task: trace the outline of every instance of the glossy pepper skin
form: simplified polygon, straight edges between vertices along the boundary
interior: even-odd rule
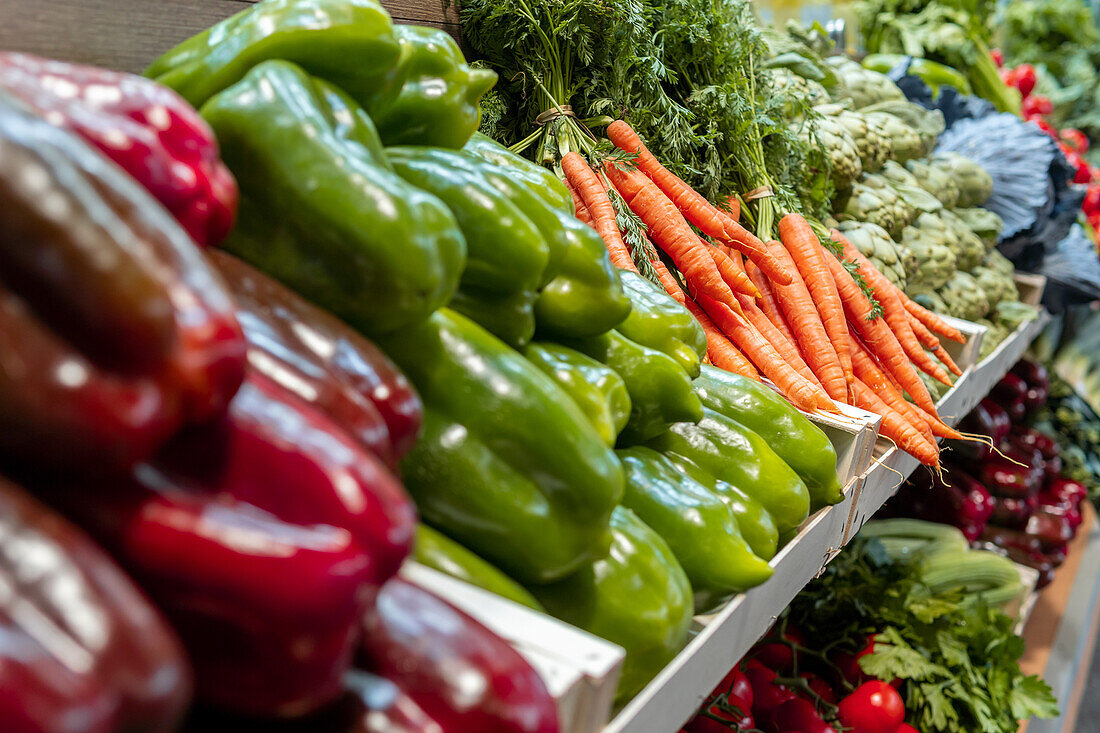
[[[755,555],[742,537],[733,511],[714,491],[684,475],[676,466],[652,449],[640,446],[618,451],[626,479],[623,505],[632,511],[667,542],[691,582],[697,611],[707,611],[728,596],[760,584],[772,575],[772,567]]]
[[[416,25],[396,25],[393,30],[402,50],[401,63],[389,73],[387,80],[391,83],[383,86],[373,98],[363,100],[364,106],[378,127],[382,139],[388,145],[426,145],[457,149],[461,148],[476,130],[480,122],[479,100],[496,82],[498,74],[488,69],[470,67],[457,43],[447,32],[441,29]]]
[[[424,524],[418,524],[413,558],[421,564],[533,609],[542,611],[542,607],[529,592],[498,569],[458,543]]]
[[[280,59],[300,64],[312,75],[325,79],[343,89],[354,98],[362,100],[377,92],[387,74],[402,61],[402,47],[394,33],[391,18],[376,0],[263,0],[181,43],[158,58],[144,71],[144,75],[179,92],[189,102],[197,108],[219,92],[237,83],[255,66],[267,60]]]
[[[218,145],[210,129],[193,108],[172,90],[140,76],[45,59],[27,54],[0,51],[0,88],[17,98],[52,123],[75,132],[141,183],[174,217],[200,247],[218,244],[230,230],[235,216],[238,194],[235,180],[219,159]]]
[[[499,733],[557,733],[559,726],[556,704],[537,673],[514,649],[478,622],[429,591],[397,577],[382,587],[374,607],[366,614],[359,663],[367,670],[391,680],[446,731],[493,731]]]
[[[401,487],[382,465],[325,415],[259,374],[251,373],[222,423],[182,433],[151,462],[137,466],[129,478],[104,481],[95,491],[69,484],[42,487],[42,492],[100,539],[168,616],[183,639],[195,668],[198,699],[219,708],[251,715],[295,717],[335,699],[358,637],[357,625],[379,587],[395,573],[414,543],[415,511]]]
[[[698,322],[687,310],[651,281],[631,271],[622,270],[619,274],[623,288],[632,303],[631,313],[615,328],[626,337],[642,345],[664,353],[677,362],[692,379],[698,378],[700,371],[701,359],[706,353],[706,336]]]
[[[419,392],[425,407],[425,432],[402,464],[404,481],[425,521],[524,583],[554,581],[607,552],[609,539],[608,522],[611,511],[622,497],[622,468],[581,412],[560,388],[519,354],[465,317],[443,308],[424,323],[380,340],[380,346],[404,370]]]
[[[631,414],[631,398],[623,378],[611,368],[582,353],[558,344],[538,342],[530,344],[523,350],[523,354],[532,364],[545,373],[570,397],[586,416],[604,443],[609,447],[613,447],[619,434],[627,424]]]
[[[692,590],[687,577],[666,542],[627,508],[619,507],[613,513],[611,523],[613,539],[610,553],[558,583],[530,588],[551,615],[623,647],[627,652],[615,698],[620,701],[628,699],[644,687],[679,651],[686,641],[692,615]]]
[[[237,305],[237,316],[249,343],[249,367],[314,405],[392,469],[413,445],[422,424],[422,403],[407,379],[377,346],[337,319],[228,253],[214,250],[207,255],[226,281]]]
[[[769,446],[766,440],[742,425],[712,410],[704,408],[704,417],[698,424],[678,423],[648,445],[661,452],[681,455],[716,477],[737,487],[761,503],[774,519],[781,541],[791,538],[809,514],[810,502],[809,491],[801,479]]]
[[[201,110],[220,140],[226,162],[237,176],[241,189],[240,221],[223,246],[365,333],[374,334],[393,331],[424,319],[452,296],[465,263],[466,249],[462,234],[448,208],[435,197],[411,186],[391,171],[370,118],[345,93],[288,62],[270,60],[254,68],[240,82],[209,100]]]
[[[634,445],[659,436],[670,424],[681,422],[696,423],[702,418],[702,406],[698,397],[692,390],[691,381],[687,374],[672,358],[661,352],[641,345],[624,336],[615,329],[594,337],[563,340],[564,344],[608,366],[620,375],[625,383],[631,402],[630,417],[619,438],[619,444],[623,446]]]
[[[837,458],[835,449],[824,432],[773,390],[762,384],[705,364],[699,378],[693,382],[694,389],[704,406],[740,423],[765,439],[772,450],[801,477],[810,492],[812,510],[841,502],[843,493],[837,474]]]
[[[533,162],[519,155],[480,132],[474,132],[463,146],[463,150],[481,159],[506,169],[510,175],[526,183],[546,201],[556,208],[574,214],[572,197],[562,181],[549,169]]]
[[[6,428],[0,436],[0,450],[17,452],[22,460],[45,456],[49,463],[94,467],[113,462],[125,465],[148,454],[184,419],[203,421],[221,413],[244,377],[245,344],[226,288],[184,231],[137,183],[72,133],[48,123],[12,103],[0,100],[0,327],[10,348],[0,353],[0,421]]]
[[[492,185],[477,163],[459,152],[426,147],[392,147],[385,151],[397,174],[410,184],[436,196],[450,209],[463,233],[467,247],[467,258],[459,286],[459,295],[451,306],[514,347],[529,342],[535,331],[534,303],[548,266],[550,249],[542,233],[509,197]],[[513,309],[500,309],[501,301],[514,303]]]
[[[115,733],[119,731],[166,732],[175,729],[190,699],[191,674],[178,640],[159,614],[127,576],[86,535],[13,484],[0,477],[0,580],[5,596],[0,615],[0,718],[6,733]]]

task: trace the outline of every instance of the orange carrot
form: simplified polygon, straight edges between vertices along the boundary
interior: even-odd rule
[[[966,339],[959,331],[945,322],[938,316],[912,300],[902,292],[898,290],[904,306],[913,316],[930,330],[935,333],[960,343],[965,343]]]
[[[841,401],[847,401],[847,381],[838,357],[826,332],[814,302],[789,253],[778,241],[771,241],[767,245],[779,263],[795,274],[790,284],[782,285],[773,282],[773,291],[804,359],[831,397]]]
[[[853,374],[848,329],[846,324],[844,311],[836,285],[823,258],[833,256],[823,250],[817,236],[806,220],[800,214],[788,214],[781,219],[778,227],[782,243],[790,255],[816,306],[828,337],[837,355],[846,380],[851,381]]]
[[[757,237],[731,218],[726,218],[726,234],[723,239],[728,245],[741,252],[752,261],[774,282],[779,285],[787,285],[792,282],[793,270],[775,257],[774,253]]]
[[[636,170],[626,170],[609,161],[605,165],[608,176],[629,207],[641,218],[648,228],[650,240],[670,256],[687,281],[700,292],[725,303],[735,302],[733,293],[722,277],[705,247],[674,204],[645,176]]]
[[[866,320],[871,311],[871,304],[851,275],[835,257],[825,258],[837,284],[849,323],[862,338],[864,344],[884,368],[921,407],[931,414],[938,416],[935,406],[926,388],[914,371],[908,359],[893,333],[883,319]]]
[[[952,383],[947,373],[934,362],[917,339],[909,322],[908,314],[898,295],[895,286],[861,253],[839,232],[834,230],[831,234],[842,246],[845,257],[858,265],[859,271],[873,291],[883,310],[883,316],[910,360],[925,373],[948,386]]]
[[[608,136],[615,145],[626,152],[636,154],[634,164],[671,200],[686,219],[710,236],[725,237],[725,222],[719,211],[704,198],[681,179],[665,168],[650,152],[633,129],[624,120],[615,120],[606,130]]]
[[[922,345],[931,350],[936,357],[956,376],[962,376],[962,371],[934,334],[910,313],[906,311],[909,324],[915,335]]]
[[[821,384],[802,358],[796,346],[784,336],[756,305],[752,298],[743,294],[736,294],[746,319],[772,346],[784,360],[802,376],[814,384]]]
[[[563,181],[570,193],[573,200],[576,217],[581,221],[596,230],[595,223],[586,205],[575,188],[566,177]]]
[[[921,432],[926,439],[934,443],[935,437],[928,421],[931,417],[910,403],[897,391],[870,354],[856,338],[850,338],[855,376],[871,389],[881,400],[904,417]]]
[[[857,378],[852,383],[854,399],[857,407],[882,416],[880,433],[893,441],[903,450],[917,458],[923,464],[938,468],[939,464],[938,445],[929,441],[899,413],[887,405],[865,384]]]
[[[782,394],[795,406],[807,411],[821,410],[831,412],[837,411],[825,392],[797,373],[753,327],[742,320],[724,303],[702,295],[696,301],[715,323],[761,372],[776,384]]]
[[[753,298],[759,297],[760,293],[743,269],[737,267],[722,245],[714,245],[701,239],[703,243],[723,278],[735,294],[745,294]]]
[[[622,238],[610,200],[599,179],[587,163],[578,153],[571,151],[562,157],[562,167],[567,179],[580,197],[594,221],[595,228],[604,241],[609,253],[612,264],[619,268],[639,272]]]
[[[710,362],[717,367],[752,379],[756,381],[761,381],[759,372],[737,347],[733,345],[727,336],[720,330],[700,307],[690,299],[684,304],[701,325],[707,338],[707,355]]]
[[[741,206],[740,200],[735,196],[730,195],[726,200],[729,208],[727,211],[719,210],[734,222],[738,222],[740,214]]]
[[[745,262],[746,272],[761,294],[757,301],[758,305],[764,313],[792,344],[797,344],[795,338],[782,314],[774,292],[770,283],[761,270],[752,261]]]

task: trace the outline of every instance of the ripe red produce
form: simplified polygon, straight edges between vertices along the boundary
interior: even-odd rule
[[[764,717],[769,715],[783,703],[795,697],[794,693],[787,686],[775,683],[777,676],[775,672],[761,665],[748,665],[745,672],[751,684],[753,692],[753,700],[752,713],[754,717]]]
[[[1075,171],[1073,182],[1080,184],[1086,184],[1092,182],[1093,178],[1093,172],[1091,167],[1081,154],[1072,150],[1066,154],[1066,159],[1071,168]]]
[[[1063,478],[1059,478],[1047,484],[1043,492],[1062,501],[1067,501],[1079,506],[1080,503],[1087,497],[1088,491],[1086,487],[1079,482],[1069,479]]]
[[[709,704],[681,729],[686,733],[731,733],[735,731],[743,731],[755,729],[756,725],[753,715],[746,713],[742,714],[734,710],[713,704]]]
[[[1022,461],[1018,453],[1012,450],[1004,451],[1009,457],[994,455],[983,461],[979,468],[979,480],[993,495],[1006,497],[1021,498],[1036,495],[1041,487],[1043,475],[1043,466],[1033,467],[1027,464],[1026,455]],[[1035,455],[1040,462],[1041,458],[1036,450]],[[1024,466],[1018,465],[1025,462]]]
[[[889,684],[877,680],[873,680],[863,684],[838,703],[838,720],[853,733],[894,733],[904,720],[904,704],[899,693]]]
[[[994,512],[994,499],[982,484],[956,465],[944,463],[942,476],[937,477],[927,472],[920,472],[900,490],[898,494],[887,506],[886,515],[911,517],[956,526],[971,541],[978,537]]]
[[[1007,548],[1016,548],[1026,553],[1037,555],[1041,552],[1041,544],[1038,538],[1019,530],[989,526],[983,533],[980,539],[984,542],[990,543],[998,547]]]
[[[765,666],[782,674],[793,674],[795,667],[796,653],[790,643],[805,647],[806,641],[804,635],[795,625],[789,625],[781,638],[771,634],[758,644],[750,651],[749,656],[758,660]]]
[[[988,437],[996,445],[1001,443],[1010,433],[1012,422],[1006,411],[991,399],[986,397],[972,411],[965,416],[958,427],[960,431]],[[952,446],[961,456],[974,461],[981,461],[990,455],[991,451],[989,446],[982,443],[970,441],[954,441]]]
[[[921,733],[917,729],[903,722],[897,729],[895,733]]]
[[[1060,131],[1060,138],[1063,141],[1078,153],[1083,154],[1087,152],[1089,147],[1089,141],[1087,136],[1081,131],[1075,128],[1065,128]]]
[[[1033,66],[1029,64],[1021,64],[1013,69],[1014,79],[1012,85],[1018,89],[1025,100],[1031,98],[1031,94],[1035,87],[1037,82],[1036,72]],[[1054,110],[1047,97],[1035,97],[1038,99],[1046,100],[1047,104],[1040,113],[1045,115]]]
[[[1024,497],[1020,498],[1006,497],[995,497],[994,502],[994,510],[991,522],[997,526],[1020,530],[1024,529],[1038,505],[1038,497]]]
[[[1046,368],[1042,365],[1029,359],[1022,359],[1012,367],[1011,372],[1023,379],[1029,390],[1028,395],[1029,400],[1045,400],[1049,393],[1050,381],[1049,374]],[[1037,390],[1033,395],[1032,390]],[[1036,407],[1043,403],[1039,402]]]
[[[857,687],[870,678],[864,673],[859,665],[859,659],[874,652],[874,636],[870,635],[863,646],[856,654],[841,650],[834,653],[831,660],[833,664],[839,671],[843,679],[853,687]]]
[[[1058,139],[1058,131],[1044,119],[1040,116],[1028,117],[1026,121],[1036,126],[1052,138],[1056,140]]]
[[[746,712],[752,709],[753,701],[753,693],[751,683],[746,675],[739,666],[734,666],[711,693],[711,698],[716,698],[725,694],[734,704],[744,703],[736,705]]]
[[[990,55],[992,59],[998,68],[1003,68],[1004,62],[1004,56],[1002,50],[995,48],[990,50]]]
[[[1088,187],[1084,201],[1082,205],[1082,209],[1086,215],[1091,218],[1100,215],[1100,184],[1093,184]]]
[[[1022,105],[1022,112],[1025,118],[1030,118],[1034,116],[1045,116],[1053,113],[1053,105],[1048,97],[1041,95],[1029,95],[1024,98]]]
[[[1063,514],[1058,513],[1054,508],[1041,506],[1032,514],[1024,532],[1037,538],[1044,550],[1049,551],[1067,543],[1074,537],[1074,530],[1071,526],[1068,518]]]
[[[775,710],[771,717],[771,728],[778,733],[787,733],[794,730],[803,731],[807,733],[835,733],[834,729],[823,720],[812,703],[800,698],[795,698],[784,703]]]
[[[1045,552],[1044,556],[1051,562],[1054,567],[1060,566],[1066,559],[1068,552],[1068,544],[1065,543],[1054,547]]]
[[[1058,456],[1060,452],[1058,445],[1054,440],[1045,434],[1035,429],[1018,426],[1014,426],[1008,440],[1011,444],[1032,450],[1038,450],[1043,459],[1050,459]]]
[[[811,691],[819,698],[830,704],[834,704],[837,698],[835,690],[823,678],[812,672],[806,671],[799,673],[799,677],[805,679]],[[805,696],[805,692],[798,692],[801,694]]]
[[[1037,499],[1038,503],[1037,506],[1041,507],[1046,511],[1065,517],[1072,529],[1076,531],[1083,521],[1083,516],[1078,506],[1072,502],[1060,500],[1046,493],[1041,493]]]

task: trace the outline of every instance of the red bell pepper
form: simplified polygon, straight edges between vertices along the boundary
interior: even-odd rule
[[[249,362],[252,368],[311,402],[393,468],[414,443],[422,422],[422,403],[407,379],[377,347],[353,329],[235,257],[223,252],[211,251],[209,257],[225,279],[237,302],[237,315],[249,344]]]
[[[1025,100],[1030,98],[1037,82],[1037,76],[1034,67],[1030,64],[1021,64],[1014,68],[1014,81],[1013,85],[1020,91],[1021,95]],[[1049,114],[1052,109],[1042,113]],[[1046,99],[1044,96],[1040,99]]]
[[[1075,533],[1068,516],[1052,507],[1040,506],[1031,516],[1025,529],[1026,533],[1038,539],[1044,551],[1050,551],[1064,545],[1073,539]]]
[[[135,467],[130,478],[105,483],[94,490],[72,484],[43,487],[43,492],[101,539],[172,620],[195,666],[198,697],[214,706],[251,715],[299,716],[336,698],[359,636],[359,625],[378,588],[394,574],[412,545],[416,513],[400,485],[370,452],[362,448],[325,415],[259,374],[251,372],[224,419],[217,424],[190,429],[174,439],[151,461]]]
[[[990,522],[996,526],[1019,530],[1023,530],[1027,525],[1028,521],[1038,506],[1038,497],[994,497],[994,510]]]
[[[1100,215],[1100,182],[1089,186],[1086,192],[1086,196],[1082,205],[1082,209],[1086,215],[1090,219]]]
[[[1056,441],[1049,436],[1037,430],[1020,426],[1014,426],[1009,437],[1010,443],[1024,449],[1037,450],[1044,459],[1051,459],[1059,456],[1060,449]]]
[[[369,671],[389,679],[447,731],[493,731],[497,733],[557,733],[559,726],[556,705],[539,676],[517,652],[478,622],[426,590],[396,577],[383,587],[372,610],[366,615],[362,645],[362,665]]]
[[[174,91],[142,76],[51,60],[21,53],[0,52],[0,88],[28,105],[50,122],[77,133],[130,174],[167,208],[199,246],[217,245],[228,233],[235,217],[238,195],[237,185],[227,167],[220,160],[216,138],[200,115]]]
[[[1026,400],[1028,388],[1023,379],[1013,373],[1007,373],[992,389],[989,396],[1007,412],[1011,421],[1017,421],[1023,419],[1027,412]]]
[[[1089,150],[1089,139],[1081,130],[1074,128],[1063,128],[1059,134],[1060,138],[1074,150],[1083,155]]]
[[[1038,451],[1033,451],[1030,457],[1020,450],[1011,447],[1005,451],[1006,456],[996,455],[991,456],[981,463],[979,469],[979,480],[993,495],[1016,498],[1023,498],[1036,495],[1041,487],[1043,476],[1042,459]]]
[[[1063,501],[1068,501],[1078,506],[1088,497],[1088,489],[1081,483],[1070,479],[1060,478],[1048,483],[1044,489],[1044,493]]]
[[[80,531],[9,482],[0,478],[0,585],[3,589],[0,616],[0,727],[7,733],[42,732],[116,733],[120,731],[169,731],[176,727],[190,699],[191,675],[178,640],[146,598],[105,553]]]
[[[956,526],[971,542],[981,534],[994,511],[993,498],[982,484],[957,465],[945,464],[940,478],[926,472],[920,472],[911,479],[887,505],[886,512],[887,516],[905,516]]]
[[[960,431],[988,437],[994,445],[999,445],[1009,434],[1012,423],[1006,411],[987,396],[974,409],[963,418],[959,426]],[[968,458],[981,461],[991,453],[989,446],[973,441],[957,441],[952,445]]]
[[[1027,387],[1026,399],[1030,408],[1037,408],[1043,406],[1049,394],[1050,384],[1050,378],[1047,369],[1042,365],[1029,359],[1022,359],[1013,366],[1011,373],[1023,379]]]

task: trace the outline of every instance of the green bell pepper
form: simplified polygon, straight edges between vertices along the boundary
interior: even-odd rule
[[[701,326],[688,310],[673,299],[660,287],[638,274],[626,269],[619,272],[624,291],[632,303],[632,312],[616,329],[626,337],[642,345],[664,353],[676,361],[692,379],[699,377],[701,361],[707,350],[706,336]]]
[[[454,39],[446,31],[436,28],[412,25],[397,25],[393,30],[403,50],[401,65],[392,71],[389,80],[399,88],[382,88],[370,98],[361,101],[378,127],[382,140],[388,145],[428,145],[460,149],[480,124],[479,100],[496,82],[498,74],[488,69],[470,67]]]
[[[685,644],[692,617],[692,593],[689,581],[666,542],[628,509],[617,507],[612,516],[611,525],[613,539],[610,553],[567,578],[551,585],[532,587],[532,591],[551,615],[623,647],[627,652],[615,698],[620,701],[633,696],[667,664]]]
[[[692,385],[704,406],[728,417],[760,435],[777,455],[801,477],[809,489],[812,510],[843,501],[843,491],[836,472],[837,458],[835,449],[825,433],[777,393],[763,384],[706,364]]]
[[[657,450],[683,456],[714,476],[739,488],[762,504],[775,521],[782,542],[790,539],[809,514],[810,500],[807,487],[794,471],[775,454],[766,440],[739,423],[705,407],[704,416],[698,425],[679,422],[649,444]]]
[[[479,132],[475,132],[465,144],[463,150],[473,154],[486,161],[507,169],[513,175],[528,183],[550,203],[556,207],[567,211],[571,214],[575,213],[572,197],[565,185],[550,169],[535,163],[513,152],[508,148]]]
[[[587,417],[608,447],[613,447],[617,437],[628,421],[631,411],[631,400],[625,383],[620,375],[609,367],[585,355],[567,347],[550,343],[531,343],[522,351],[531,363],[548,375],[568,394]]]
[[[553,381],[516,352],[465,317],[443,308],[422,324],[379,339],[379,344],[412,380],[424,403],[424,434],[401,465],[404,481],[425,521],[524,583],[544,583],[559,579],[607,552],[609,515],[623,494],[622,467],[575,404]]]
[[[539,611],[544,610],[540,603],[525,589],[498,569],[463,546],[424,524],[418,524],[414,548],[414,559],[421,564],[517,603]]]
[[[623,505],[631,510],[667,542],[690,580],[695,596],[695,609],[700,612],[708,610],[733,593],[761,584],[772,575],[772,568],[755,554],[742,536],[732,510],[715,491],[693,480],[660,454],[645,446],[616,451],[623,465],[626,483]]]
[[[240,82],[210,99],[201,111],[218,137],[223,157],[240,185],[239,221],[223,246],[368,334],[386,333],[422,320],[452,297],[467,258],[464,238],[452,214],[439,199],[406,183],[391,171],[369,117],[346,94],[286,61],[268,61],[254,68]]]
[[[564,344],[614,369],[624,380],[631,399],[631,416],[618,441],[624,446],[640,443],[660,435],[669,424],[681,422],[698,422],[702,417],[702,404],[692,390],[691,381],[678,363],[664,353],[641,345],[613,330],[590,338],[564,340]]]
[[[864,68],[886,74],[907,58],[911,58],[908,73],[919,77],[929,86],[933,94],[937,94],[940,86],[952,86],[962,94],[968,95],[972,94],[971,86],[966,76],[955,68],[939,63],[920,58],[910,57],[899,54],[870,54],[862,62]]]
[[[521,346],[529,340],[535,329],[534,304],[549,261],[549,246],[541,232],[510,198],[489,182],[468,157],[456,152],[434,147],[387,147],[386,153],[397,174],[409,183],[438,197],[450,208],[463,232],[467,245],[467,261],[460,283],[461,298],[452,306],[513,346]]]
[[[309,73],[333,83],[359,101],[378,92],[393,70],[401,65],[403,51],[389,15],[376,0],[263,0],[181,43],[158,58],[145,70],[144,74],[175,90],[196,108],[215,94],[237,83],[255,66],[265,61],[279,59],[298,63]],[[398,84],[393,93],[401,91]]]

